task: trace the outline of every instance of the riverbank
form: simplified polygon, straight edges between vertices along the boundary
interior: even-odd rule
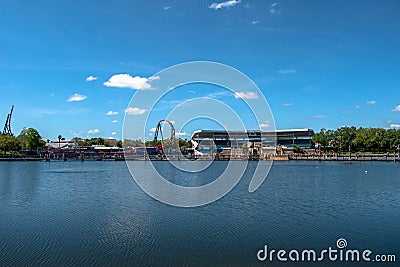
[[[44,161],[44,159],[42,158],[0,158],[0,162],[5,161]]]
[[[395,154],[376,154],[354,155],[338,155],[334,154],[326,155],[320,155],[316,154],[312,155],[304,154],[289,154],[287,155],[281,155],[266,159],[246,158],[236,158],[232,159],[224,158],[218,158],[213,160],[217,161],[240,160],[249,160],[253,161],[262,160],[285,161],[291,160],[298,161],[337,161],[364,162],[368,161],[389,162],[400,162],[400,157]],[[17,161],[45,161],[49,162],[72,161],[142,161],[146,159],[141,157],[136,158],[110,157],[103,157],[75,158],[48,158],[26,157],[12,158],[0,158],[0,162]],[[202,158],[194,159],[188,159],[191,160],[212,160],[209,158]],[[146,160],[161,161],[162,158],[152,158]],[[173,160],[181,160],[179,159],[170,159]],[[162,159],[162,160],[167,161],[167,159]]]

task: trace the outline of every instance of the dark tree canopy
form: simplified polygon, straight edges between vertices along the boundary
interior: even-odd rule
[[[320,145],[322,150],[348,151],[349,149],[354,152],[359,152],[363,151],[368,152],[392,152],[397,150],[397,148],[400,144],[400,129],[366,128],[358,128],[354,127],[342,127],[335,130],[329,130],[321,129],[321,131],[313,136],[313,142]]]

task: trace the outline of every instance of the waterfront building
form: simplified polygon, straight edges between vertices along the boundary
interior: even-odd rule
[[[194,132],[191,137],[192,144],[198,155],[229,155],[229,158],[235,157],[242,158],[248,156],[258,158],[260,157],[267,158],[268,155],[279,154],[278,150],[284,148],[293,149],[294,147],[298,147],[306,149],[312,147],[312,137],[315,132],[311,129],[305,128],[307,129],[293,129],[269,131],[254,130],[240,131],[208,130],[199,130]]]
[[[65,149],[69,150],[74,149],[78,146],[78,143],[74,140],[56,140],[47,142],[45,146],[50,149]]]

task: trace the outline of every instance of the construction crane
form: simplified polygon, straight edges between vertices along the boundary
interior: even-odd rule
[[[10,112],[7,116],[7,117],[3,131],[3,135],[8,135],[12,136],[11,123],[12,114],[14,107],[14,105],[13,105]]]
[[[176,143],[175,134],[175,129],[171,121],[163,119],[158,122],[155,132],[153,142],[154,147],[156,148],[158,153],[165,156],[165,152],[172,152],[176,146],[175,141]],[[162,130],[162,123],[167,123],[169,124],[171,129],[170,136],[168,143],[164,143],[164,138]],[[159,135],[161,135],[161,145],[157,145]]]

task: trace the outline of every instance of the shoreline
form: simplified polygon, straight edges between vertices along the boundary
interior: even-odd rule
[[[396,162],[394,163],[400,162],[400,157],[396,155],[381,155],[373,154],[371,155],[352,156],[346,155],[335,156],[319,155],[285,155],[288,157],[279,157],[271,159],[249,159],[245,158],[223,159],[214,159],[214,161],[230,161],[228,160],[237,161],[304,161],[337,162]],[[179,159],[172,159],[168,160],[166,159],[148,159],[138,158],[134,159],[114,158],[55,158],[50,159],[42,158],[27,157],[25,158],[0,158],[0,162],[25,162],[29,161],[36,162],[40,161],[45,162],[54,162],[71,161],[75,162],[78,161],[82,162],[87,161],[153,161],[179,161]],[[211,160],[206,158],[201,158],[197,159],[186,159],[192,161],[196,161]]]

